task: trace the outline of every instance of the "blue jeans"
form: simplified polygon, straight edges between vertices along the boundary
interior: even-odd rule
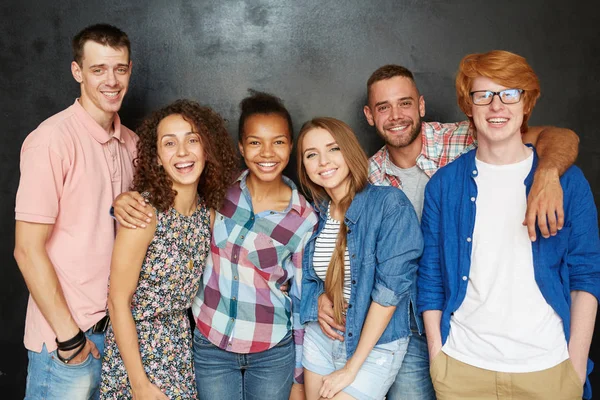
[[[244,354],[229,352],[214,345],[199,332],[197,327],[194,331],[193,347],[195,374],[199,400],[223,400],[260,400],[264,399],[277,400],[288,400],[292,385],[295,362],[295,353],[293,339],[290,332],[277,346],[263,352]]]
[[[399,372],[396,377],[395,381],[388,392],[387,400],[435,400],[436,398],[430,375],[427,340],[425,335],[419,335],[414,317],[411,312],[411,335],[406,354]]]
[[[65,364],[57,358],[56,351],[48,352],[45,345],[40,353],[28,351],[29,361],[27,375],[25,400],[53,399],[60,400],[68,399],[75,400],[99,399],[99,391],[101,368],[101,363],[104,347],[104,334],[92,334],[90,329],[85,335],[96,345],[100,353],[100,358],[96,359],[90,354],[84,362],[75,365]]]

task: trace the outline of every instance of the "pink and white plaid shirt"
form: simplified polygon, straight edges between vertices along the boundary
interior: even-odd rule
[[[465,153],[476,147],[476,141],[473,136],[473,131],[470,127],[469,120],[457,123],[447,123],[443,124],[436,122],[422,122],[422,150],[416,161],[417,166],[422,170],[430,177],[439,169]],[[389,153],[385,145],[369,159],[369,181],[374,185],[393,186],[402,189],[402,184],[398,177],[388,173]]]

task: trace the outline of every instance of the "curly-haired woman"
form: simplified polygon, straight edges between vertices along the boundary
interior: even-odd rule
[[[203,266],[210,249],[210,231],[215,209],[220,207],[235,170],[236,158],[222,118],[210,109],[188,100],[179,100],[149,115],[138,131],[140,137],[133,189],[141,193],[154,210],[148,221],[148,229],[119,229],[117,235],[112,257],[108,306],[112,324],[107,331],[105,353],[102,369],[101,399],[165,399],[170,398],[197,399],[192,357],[191,332],[186,312],[199,286]]]
[[[229,188],[223,205],[216,214],[211,245],[211,252],[193,308],[196,327],[194,334],[194,364],[199,397],[204,400],[269,399],[273,400],[304,399],[301,359],[303,328],[299,320],[300,290],[302,259],[305,244],[317,223],[317,218],[308,202],[298,191],[295,184],[283,175],[292,151],[292,122],[290,114],[278,97],[265,93],[253,92],[241,102],[238,146],[247,168]],[[139,207],[132,193],[121,195],[115,202],[115,213],[119,222],[141,226]],[[289,296],[280,289],[286,282],[289,288]]]

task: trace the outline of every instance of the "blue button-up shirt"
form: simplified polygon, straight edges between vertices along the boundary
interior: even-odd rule
[[[419,311],[442,310],[441,326],[442,344],[449,335],[451,314],[460,307],[465,298],[471,262],[472,242],[476,211],[477,186],[474,178],[478,173],[475,162],[476,150],[472,150],[439,171],[432,177],[426,188],[422,221],[425,249],[419,265],[417,299]],[[560,179],[564,194],[564,226],[555,237],[543,238],[537,228],[537,239],[532,245],[535,280],[544,298],[563,321],[564,333],[568,343],[570,335],[570,321],[571,291],[587,291],[598,299],[600,295],[600,246],[597,211],[589,185],[579,168],[571,166]],[[537,164],[535,150],[532,168],[524,183],[529,194]],[[585,385],[584,398],[591,398],[591,388],[588,380]],[[594,365],[588,360],[588,375]]]
[[[345,216],[345,222],[348,228],[347,247],[350,259],[351,291],[346,317],[346,329],[344,333],[347,355],[349,359],[355,352],[370,304],[374,301],[384,306],[397,306],[395,312],[377,344],[387,343],[410,335],[410,300],[416,284],[416,271],[418,259],[422,253],[423,243],[422,236],[417,217],[413,207],[402,191],[393,187],[379,187],[368,184],[364,190],[357,193]],[[324,282],[316,275],[312,262],[315,248],[316,238],[325,225],[327,214],[327,205],[323,204],[316,210],[319,216],[319,227],[307,244],[303,257],[302,297],[300,313],[301,323],[318,320],[318,298],[324,291]]]

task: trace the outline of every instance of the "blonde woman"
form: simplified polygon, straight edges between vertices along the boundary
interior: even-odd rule
[[[297,153],[299,181],[314,200],[314,207],[320,217],[317,231],[308,242],[303,259],[301,321],[306,324],[303,351],[303,364],[305,371],[306,399],[383,399],[394,380],[406,352],[410,331],[410,293],[415,287],[417,260],[422,252],[423,242],[416,214],[411,204],[401,190],[391,187],[378,187],[368,184],[368,160],[351,128],[341,121],[331,118],[317,118],[305,123],[299,135]],[[336,322],[345,326],[344,342],[329,338],[322,331],[317,321],[318,297],[326,293],[333,301]]]

